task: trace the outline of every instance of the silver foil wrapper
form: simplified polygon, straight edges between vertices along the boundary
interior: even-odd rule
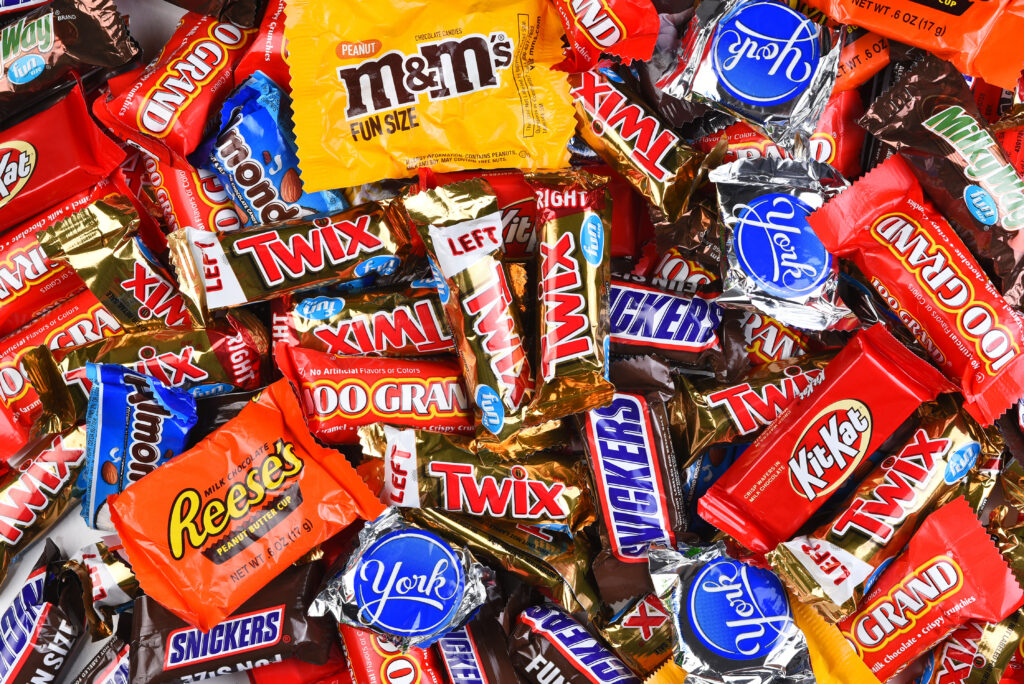
[[[331,615],[340,623],[374,631],[404,650],[413,647],[425,648],[468,621],[486,600],[485,567],[476,562],[468,550],[453,547],[435,535],[406,521],[395,507],[390,507],[360,531],[357,546],[341,572],[332,577],[310,606],[309,615],[315,617]],[[413,538],[428,539],[428,544],[441,544],[441,562],[423,572],[423,557],[419,552],[422,547],[412,546],[406,552],[399,547],[390,549],[372,562],[373,569],[366,568],[367,554],[381,549],[380,540],[394,533],[404,533]],[[434,610],[432,615],[415,621],[403,620],[415,627],[416,634],[396,634],[386,628],[385,612],[400,620],[412,612],[444,603],[459,593],[461,598],[449,613],[442,609]],[[450,560],[461,566],[462,587],[449,586],[452,567]],[[368,588],[374,592],[374,602],[367,602],[364,593]],[[439,613],[444,616],[443,622],[434,620]]]
[[[780,580],[772,572],[745,564],[727,556],[723,542],[706,547],[679,546],[677,550],[653,546],[649,552],[649,568],[656,593],[670,614],[675,634],[674,661],[688,673],[686,684],[768,684],[772,682],[798,683],[815,681],[810,665],[806,639],[794,621],[786,593]]]
[[[787,325],[808,330],[824,330],[832,327],[851,313],[838,296],[839,277],[837,260],[830,255],[805,218],[849,185],[831,165],[818,162],[763,157],[738,160],[714,169],[708,178],[716,183],[720,219],[724,224],[725,252],[722,295],[716,300],[719,305],[763,313]]]

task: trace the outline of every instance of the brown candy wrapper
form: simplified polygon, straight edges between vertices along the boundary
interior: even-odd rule
[[[171,0],[173,4],[188,11],[209,16],[247,28],[252,28],[258,25],[264,4],[263,0]]]
[[[671,621],[667,611],[656,594],[648,594],[622,608],[613,619],[597,623],[600,634],[616,654],[637,676],[645,678],[651,675],[672,658],[674,638]]]

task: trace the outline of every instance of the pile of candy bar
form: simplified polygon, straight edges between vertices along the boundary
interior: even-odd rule
[[[131,33],[162,0],[137,0],[130,17],[111,0],[3,0],[0,24],[0,684],[158,684],[212,679],[257,684],[873,684],[1024,684],[1024,0],[172,0],[182,20],[158,54],[145,54]]]

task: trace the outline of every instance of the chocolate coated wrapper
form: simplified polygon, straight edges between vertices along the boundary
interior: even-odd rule
[[[67,434],[46,437],[11,465],[11,469],[0,473],[0,509],[6,511],[0,525],[0,587],[4,584],[11,567],[12,560],[49,531],[77,499],[73,492],[73,486],[85,462],[86,434],[84,428],[75,428]]]
[[[649,594],[623,607],[612,619],[600,621],[597,626],[601,635],[612,650],[638,677],[647,678],[673,656],[674,635],[668,612],[655,594]]]
[[[258,595],[241,605],[233,614],[204,634],[179,618],[148,596],[142,596],[135,601],[130,655],[131,681],[156,684],[183,681],[197,681],[218,675],[244,671],[289,657],[297,657],[313,663],[324,663],[335,640],[333,627],[327,619],[306,616],[324,572],[318,562],[292,567],[270,582]]]
[[[105,642],[98,653],[92,658],[81,672],[72,680],[71,684],[117,684],[130,682],[130,667],[129,663],[130,637],[132,614],[127,612],[119,619],[118,632]]]
[[[403,429],[377,423],[359,429],[364,455],[384,460],[384,487],[379,496],[385,504],[404,507],[433,508],[443,511],[576,532],[594,521],[594,511],[586,483],[586,469],[580,458],[560,456],[543,451],[530,454],[513,462],[502,462],[483,458],[474,451],[474,442],[470,438],[421,430]]]
[[[269,299],[294,291],[342,280],[351,280],[372,274],[391,275],[402,265],[409,249],[409,240],[401,220],[387,205],[373,202],[357,206],[343,212],[316,219],[289,221],[233,233],[214,233],[187,227],[168,237],[172,262],[176,267],[184,296],[202,310],[220,310]]]
[[[274,299],[271,305],[273,314],[272,334],[275,343],[282,342],[329,353],[349,355],[378,354],[386,356],[418,356],[453,351],[454,346],[435,287],[412,287],[407,289],[363,292],[350,294],[345,291],[298,293]]]
[[[459,629],[450,632],[438,641],[437,650],[452,683],[459,684],[477,682],[489,684],[519,684],[520,680],[512,664],[502,627],[496,620],[485,617],[478,617]]]
[[[978,109],[963,77],[948,62],[929,56],[912,68],[871,105],[860,122],[873,136],[900,152],[931,199],[956,228],[959,235],[982,262],[991,262],[1001,291],[1010,303],[1019,306],[1024,302],[1024,213],[1024,184]]]
[[[172,4],[176,5],[188,11],[209,16],[247,28],[252,28],[258,24],[264,4],[261,0],[172,0]]]
[[[768,555],[768,560],[800,600],[813,604],[829,621],[836,622],[855,611],[875,570],[901,551],[925,515],[968,489],[968,473],[1002,452],[1002,443],[995,434],[995,441],[947,395],[918,409],[919,427],[866,477],[834,518],[810,534],[783,543]]]
[[[619,174],[652,205],[659,220],[674,222],[686,211],[691,196],[704,179],[702,165],[705,155],[686,144],[660,116],[649,108],[634,94],[599,70],[572,75],[571,81],[579,132],[587,143]]]
[[[721,306],[757,310],[793,327],[815,330],[832,328],[851,313],[838,297],[838,265],[811,228],[805,217],[848,185],[842,177],[828,164],[769,158],[741,159],[717,168],[708,176],[717,189],[720,219],[726,226],[722,292],[716,301]]]
[[[697,456],[714,444],[751,442],[761,431],[780,415],[788,405],[811,392],[824,381],[824,370],[834,354],[803,356],[769,363],[756,368],[737,383],[722,383],[712,379],[691,379],[681,376],[676,380],[679,390],[667,405],[670,418],[670,426],[675,444],[686,447],[685,455]]]
[[[462,362],[465,380],[476,409],[477,438],[506,443],[522,429],[527,406],[533,394],[533,377],[519,313],[514,303],[508,268],[502,263],[501,252],[504,242],[496,195],[486,181],[479,179],[450,184],[405,198],[404,205],[427,247],[436,279],[443,282],[437,289]]]
[[[19,36],[5,46],[0,57],[0,120],[6,119],[19,110],[29,99],[29,95],[48,90],[70,73],[83,74],[96,66],[111,69],[127,64],[138,55],[138,48],[128,31],[124,21],[112,0],[55,0],[54,2],[8,19],[0,27],[5,36]],[[40,69],[38,74],[30,78],[21,75],[11,79],[11,69],[16,60],[29,55],[37,55]]]
[[[508,642],[513,662],[523,681],[535,684],[558,681],[568,684],[589,684],[596,681],[626,684],[640,684],[640,680],[610,651],[599,642],[573,617],[553,605],[547,604],[528,608],[519,615]]]
[[[528,409],[527,422],[534,424],[567,416],[604,405],[610,401],[615,388],[606,380],[606,345],[608,341],[608,292],[610,272],[611,196],[607,189],[607,178],[580,172],[527,174],[527,181],[536,193],[539,228],[537,287],[539,302],[537,310],[539,349],[534,398]]]

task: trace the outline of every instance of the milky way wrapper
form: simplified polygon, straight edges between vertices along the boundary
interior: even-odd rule
[[[479,438],[504,443],[523,428],[526,409],[533,394],[533,378],[519,313],[513,298],[509,273],[501,257],[503,238],[501,218],[495,194],[485,180],[469,180],[444,186],[405,198],[404,204],[426,246],[439,284],[438,293],[463,366],[464,379],[475,405]]]
[[[375,274],[390,275],[402,265],[410,245],[405,226],[387,205],[371,202],[335,214],[307,220],[297,220],[262,226],[241,232],[217,233],[191,228],[176,231],[168,238],[172,262],[176,267],[184,296],[203,310],[214,311],[265,300],[297,290]]]
[[[462,0],[441,4],[427,0],[390,0],[371,4],[333,5],[297,0],[288,4],[286,27],[296,137],[303,183],[310,192],[414,175],[420,166],[442,171],[483,168],[555,169],[568,165],[566,145],[574,130],[565,75],[549,69],[561,58],[561,26],[553,5],[545,0]]]
[[[355,471],[335,451],[319,446],[306,428],[300,405],[286,380],[271,384],[234,418],[199,444],[125,490],[110,505],[111,518],[143,590],[170,611],[206,632],[306,552],[358,519],[373,519],[383,508]]]
[[[965,492],[969,474],[976,465],[1001,452],[1002,444],[997,435],[994,440],[947,395],[935,402],[926,404],[919,409],[920,424],[907,441],[871,471],[833,519],[810,534],[783,543],[768,555],[769,561],[800,599],[815,606],[827,619],[836,622],[854,611],[874,578],[875,572],[902,549],[924,516],[953,497]]]

